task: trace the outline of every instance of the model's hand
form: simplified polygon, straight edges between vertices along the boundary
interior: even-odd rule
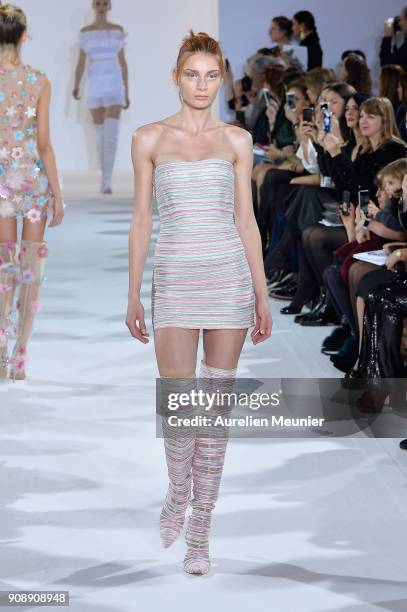
[[[130,105],[130,102],[128,94],[126,92],[125,99],[125,106],[124,104],[123,109],[128,109]]]
[[[254,345],[264,341],[265,340],[270,337],[272,328],[272,317],[271,312],[269,306],[268,300],[260,301],[256,301],[256,305],[255,309],[256,315],[256,321],[255,326],[251,334],[252,341]]]
[[[77,100],[81,99],[80,98],[79,93],[79,87],[75,87],[72,93],[73,97]]]
[[[62,221],[64,217],[64,211],[65,205],[62,198],[58,197],[59,198],[53,197],[53,216],[51,221],[48,225],[48,227],[53,227],[59,225]]]
[[[125,323],[129,330],[132,336],[140,341],[145,344],[149,342],[148,335],[144,319],[144,308],[139,299],[128,302],[128,309]]]

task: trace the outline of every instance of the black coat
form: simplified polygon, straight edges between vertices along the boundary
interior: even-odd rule
[[[376,151],[361,153],[360,152],[353,162],[349,158],[344,152],[332,158],[332,162],[335,167],[335,179],[336,187],[342,190],[349,190],[351,193],[351,200],[356,206],[358,203],[358,190],[369,190],[371,200],[377,203],[376,194],[377,188],[375,184],[375,180],[376,174],[388,164],[396,160],[407,156],[407,145],[395,140],[386,140]]]
[[[300,42],[300,46],[305,46],[308,50],[308,62],[307,71],[317,67],[322,67],[323,57],[323,52],[321,47],[319,37],[316,31],[313,31]]]
[[[407,38],[404,39],[403,45],[399,48],[395,48],[392,53],[391,47],[392,39],[391,37],[383,37],[379,56],[380,58],[380,65],[383,66],[389,64],[395,64],[399,65],[407,71]]]

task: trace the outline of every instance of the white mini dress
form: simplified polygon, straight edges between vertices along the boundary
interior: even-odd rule
[[[125,104],[125,89],[118,54],[124,46],[126,35],[121,29],[101,29],[80,32],[79,39],[80,48],[87,54],[89,60],[87,74],[87,108],[94,108]]]

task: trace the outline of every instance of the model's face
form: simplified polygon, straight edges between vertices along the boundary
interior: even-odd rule
[[[106,17],[106,16],[108,12],[111,8],[111,1],[109,0],[93,0],[93,8],[95,12],[97,17],[100,18]]]
[[[182,69],[179,79],[180,92],[184,102],[194,108],[205,108],[210,107],[216,96],[222,84],[221,72],[217,58],[210,54],[196,53],[187,59]]]
[[[328,90],[324,93],[325,100],[329,103],[329,109],[332,113],[338,120],[343,114],[345,109],[345,103],[344,99],[335,92]]]
[[[367,137],[370,138],[380,134],[382,127],[382,119],[380,115],[376,115],[371,113],[366,113],[366,111],[362,110],[360,116],[359,126],[362,134]]]
[[[269,35],[271,39],[272,42],[277,43],[285,39],[285,31],[281,30],[277,23],[274,21],[272,21],[269,31]]]
[[[302,28],[299,22],[295,19],[293,19],[292,22],[292,29],[294,36],[298,38],[300,36],[302,29]]]
[[[397,179],[397,178],[390,175],[385,175],[383,179],[383,188],[388,198],[394,195],[395,192],[400,190],[402,185],[400,180]]]
[[[357,104],[353,98],[350,98],[347,103],[345,109],[345,117],[347,126],[351,129],[354,129],[358,127],[359,119],[359,109]]]

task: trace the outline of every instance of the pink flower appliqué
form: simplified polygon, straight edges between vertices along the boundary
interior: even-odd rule
[[[15,246],[15,243],[12,241],[7,241],[6,246],[8,250],[14,250]]]
[[[38,257],[43,258],[47,257],[48,253],[48,249],[46,245],[44,244],[40,246],[37,251]]]
[[[13,159],[20,159],[24,154],[24,150],[20,147],[14,147],[12,150],[11,155]]]
[[[31,222],[36,223],[34,222],[39,222],[41,218],[41,214],[39,210],[32,208],[25,214],[25,217],[29,219]]]
[[[30,311],[34,314],[38,313],[40,309],[40,304],[38,300],[32,300],[30,304]]]
[[[23,346],[19,346],[17,350],[17,354],[20,356],[24,356],[26,352],[25,347]]]
[[[10,286],[7,285],[3,283],[0,283],[0,294],[4,294],[8,292],[10,290]]]

